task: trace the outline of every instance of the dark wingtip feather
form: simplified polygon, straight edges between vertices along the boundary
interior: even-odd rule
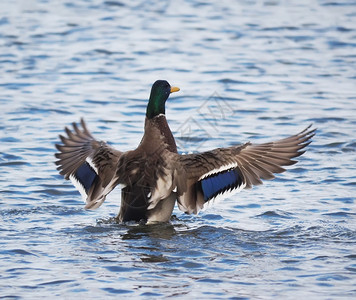
[[[308,132],[309,127],[310,129],[313,124],[311,124],[302,132],[308,131],[307,134],[306,135],[310,137],[308,138],[311,138],[316,134],[317,128],[315,128],[311,130],[309,130]]]
[[[292,157],[296,158],[302,155],[307,151],[305,150],[301,151],[296,152],[296,154]]]
[[[70,137],[72,133],[70,129],[67,127],[65,127],[65,130],[68,136],[69,137]]]
[[[312,143],[312,140],[310,140],[306,142],[302,145],[305,147]]]
[[[88,131],[86,125],[86,124],[83,117],[81,117],[80,121],[82,128],[86,131]]]
[[[91,134],[86,125],[86,123],[83,117],[82,119],[81,117],[80,122],[82,127],[85,134],[92,138],[93,138]]]
[[[59,161],[55,161],[54,164],[58,166],[57,169],[57,170],[62,168],[61,162]]]
[[[66,142],[67,138],[62,135],[59,135],[59,137],[64,145],[65,143],[66,145]],[[62,145],[57,145],[60,146]]]
[[[80,135],[81,133],[80,129],[79,129],[77,124],[74,122],[72,124],[74,130],[77,135]]]
[[[281,167],[279,167],[281,168],[273,173],[282,173],[286,171],[286,169]],[[295,161],[291,160],[291,165],[292,165],[298,161]]]

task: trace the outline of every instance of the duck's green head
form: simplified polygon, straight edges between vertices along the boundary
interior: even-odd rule
[[[152,87],[148,105],[147,107],[146,116],[149,120],[160,114],[165,114],[165,103],[171,93],[176,92],[180,90],[178,87],[171,87],[169,83],[167,81],[163,80],[157,80],[153,85]]]

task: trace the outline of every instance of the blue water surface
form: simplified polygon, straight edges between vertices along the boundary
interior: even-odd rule
[[[83,0],[77,1],[0,1],[0,223],[0,299],[84,298],[89,299],[131,298],[140,299],[342,299],[354,299],[356,295],[356,42],[356,6],[354,1],[303,0],[183,1],[123,1]],[[123,151],[135,148],[142,137],[145,109],[151,85],[156,79],[165,79],[182,89],[168,99],[166,113],[181,152],[201,151],[250,141],[256,143],[271,141],[299,132],[311,123],[318,128],[317,134],[300,161],[274,180],[235,195],[196,216],[185,215],[176,208],[170,224],[150,226],[117,224],[114,219],[120,206],[120,190],[114,190],[100,209],[86,212],[81,196],[72,185],[58,174],[54,161],[55,146],[64,127],[84,117],[93,135]]]

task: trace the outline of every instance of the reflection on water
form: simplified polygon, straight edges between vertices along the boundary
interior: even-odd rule
[[[189,1],[173,2],[112,1],[93,0],[69,2],[55,1],[11,1],[0,3],[0,69],[2,73],[0,84],[0,210],[1,280],[0,297],[7,299],[57,297],[70,299],[80,295],[88,298],[128,296],[154,299],[171,297],[215,299],[226,298],[284,298],[338,299],[355,296],[356,264],[355,155],[356,151],[355,128],[355,6],[353,1],[334,2],[330,1],[221,1],[217,3]],[[120,191],[114,190],[98,211],[84,211],[82,199],[73,186],[59,175],[54,164],[54,146],[65,126],[84,117],[93,135],[124,151],[134,148],[141,139],[147,98],[152,83],[158,79],[165,79],[182,90],[167,102],[167,116],[181,152],[199,151],[246,142],[265,142],[295,133],[312,123],[318,130],[313,142],[297,164],[275,179],[249,191],[244,191],[196,216],[185,215],[176,209],[170,224],[147,226],[136,224],[117,224],[115,217],[119,209]]]

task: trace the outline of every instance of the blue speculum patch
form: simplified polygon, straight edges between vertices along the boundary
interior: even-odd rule
[[[208,201],[217,195],[226,191],[227,190],[231,190],[238,187],[242,184],[242,179],[237,169],[230,169],[232,170],[225,171],[220,173],[214,174],[202,180],[201,181],[201,186],[205,201]]]
[[[75,173],[75,176],[77,179],[83,186],[87,194],[90,189],[93,183],[97,176],[97,175],[91,166],[86,162],[80,166]]]

